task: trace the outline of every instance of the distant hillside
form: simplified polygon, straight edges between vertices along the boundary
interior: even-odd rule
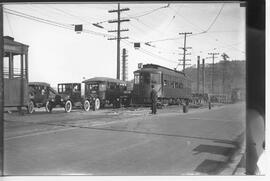
[[[214,82],[214,94],[227,94],[229,95],[234,88],[238,88],[244,91],[245,91],[246,83],[246,61],[222,61],[215,64],[214,65],[214,74],[213,78]],[[205,71],[205,93],[213,93],[211,92],[212,84],[212,64],[206,64]],[[197,92],[197,65],[192,66],[186,69],[186,73],[192,80],[192,92],[195,93]],[[199,79],[200,81],[199,92],[202,93],[202,68],[201,70],[202,64],[200,67],[200,75]],[[224,89],[223,86],[223,82],[224,84]],[[223,80],[223,76],[224,74],[224,78]]]

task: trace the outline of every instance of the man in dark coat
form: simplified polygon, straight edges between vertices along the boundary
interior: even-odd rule
[[[152,106],[151,108],[152,110],[152,114],[156,114],[157,104],[156,106],[157,102],[157,92],[154,88],[154,85],[150,86],[152,87],[151,93],[150,94]]]

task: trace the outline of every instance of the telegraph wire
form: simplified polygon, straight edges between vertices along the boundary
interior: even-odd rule
[[[177,61],[170,60],[161,56],[157,55],[146,50],[142,48],[138,49],[138,50],[143,53],[148,55],[149,56],[160,59],[161,60],[173,63],[177,63]],[[133,48],[133,46],[131,44],[133,43],[126,40],[121,40],[122,42]]]
[[[157,8],[147,11],[140,15],[129,16],[126,18],[133,19],[137,19],[144,16],[151,14],[161,9],[167,8],[171,5],[170,4],[166,4],[168,5]]]
[[[218,18],[220,15],[225,5],[225,3],[223,3],[218,13],[212,22],[206,30],[207,33],[215,23]]]
[[[86,24],[90,24],[90,22],[78,16],[76,16],[61,9],[54,7],[53,7],[49,5],[46,5],[49,7],[59,12],[61,12],[66,15],[67,15],[76,19],[78,19],[82,21],[88,23]]]
[[[67,26],[54,23],[52,23],[38,19],[33,18],[26,16],[10,12],[6,11],[3,12],[9,14],[24,18],[35,21],[42,23],[49,24],[47,25],[52,25],[58,27],[67,29],[72,30],[74,29],[71,27],[69,27]]]
[[[69,24],[66,24],[50,20],[42,18],[37,17],[13,10],[12,10],[5,8],[4,7],[4,12],[10,14],[24,18],[36,21],[38,22],[47,24],[63,28],[71,30],[75,30],[74,29],[73,25]],[[84,29],[83,32],[84,32],[95,35],[99,36],[108,37],[112,37],[112,35],[98,32],[92,31],[93,30]]]
[[[8,14],[6,14],[7,22],[8,20],[9,27],[11,31],[12,36],[14,37],[13,28],[12,30],[11,24],[9,20]]]

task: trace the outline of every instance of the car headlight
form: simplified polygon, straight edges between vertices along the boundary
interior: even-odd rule
[[[63,100],[65,99],[61,98],[61,102],[65,101]]]

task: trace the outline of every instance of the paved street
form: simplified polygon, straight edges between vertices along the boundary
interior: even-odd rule
[[[227,175],[233,173],[232,165],[236,164],[232,158],[239,152],[239,143],[243,142],[243,138],[245,127],[245,103],[234,104],[214,107],[210,110],[205,108],[190,109],[188,113],[184,114],[181,107],[171,106],[158,111],[158,115],[151,115],[149,108],[127,109],[107,109],[96,111],[85,112],[81,110],[75,110],[70,113],[64,113],[63,109],[56,110],[49,114],[40,109],[31,115],[26,114],[20,117],[17,113],[5,114],[5,127],[4,170],[6,175],[68,175],[72,174],[101,175]]]

